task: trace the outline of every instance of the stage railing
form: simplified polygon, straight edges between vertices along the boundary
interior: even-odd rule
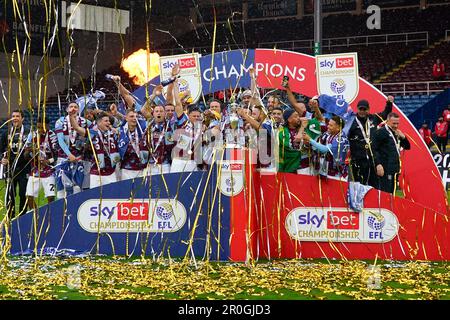
[[[404,43],[407,45],[411,43],[424,42],[427,46],[429,43],[429,34],[426,30],[421,32],[397,33],[376,35],[372,35],[349,37],[339,37],[323,39],[322,48],[326,48],[330,49],[336,47],[366,46],[379,44]],[[304,49],[314,49],[314,39],[297,39],[295,40],[283,41],[261,42],[258,44],[258,48],[272,48],[293,50]],[[154,49],[162,55],[170,55],[195,51],[201,53],[210,53],[212,49],[212,46],[195,46],[197,47],[183,48],[161,49]],[[244,44],[232,44],[230,45],[217,45],[214,50],[217,52],[228,50],[247,48]]]
[[[429,42],[429,35],[427,31],[422,32],[398,33],[389,34],[372,35],[349,37],[325,38],[322,42],[322,48],[343,47],[370,45],[379,44],[400,43],[404,43],[407,45],[408,43],[423,42],[428,46]],[[314,46],[314,39],[308,39],[306,40],[276,41],[274,42],[263,42],[259,43],[259,47],[266,48],[291,49],[291,50],[300,49],[312,49]]]
[[[440,92],[450,86],[450,81],[426,81],[424,82],[402,82],[382,83],[374,84],[374,86],[384,93],[393,94],[402,94],[423,92],[427,94]],[[401,86],[400,91],[397,87]],[[433,85],[438,85],[438,87]]]

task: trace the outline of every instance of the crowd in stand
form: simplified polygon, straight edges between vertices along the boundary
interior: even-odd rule
[[[426,145],[430,148],[436,146],[439,152],[444,153],[446,152],[446,148],[448,141],[448,131],[450,120],[450,104],[447,107],[439,117],[433,129],[429,128],[427,122],[423,123],[421,129],[420,127],[419,132]]]
[[[12,111],[9,129],[0,139],[1,164],[8,182],[7,201],[9,216],[14,216],[14,202],[17,184],[19,189],[21,211],[35,207],[35,200],[42,186],[49,201],[79,192],[84,188],[93,188],[117,181],[160,174],[209,170],[213,164],[221,159],[217,152],[226,148],[244,148],[255,154],[255,165],[259,171],[268,174],[279,172],[322,176],[331,179],[355,181],[394,194],[400,169],[401,150],[411,148],[408,139],[399,129],[399,116],[392,112],[393,97],[389,96],[383,112],[370,115],[370,103],[365,100],[358,101],[356,114],[351,108],[346,108],[346,113],[334,112],[332,108],[337,106],[339,99],[325,95],[313,97],[307,101],[298,100],[287,82],[283,83],[288,101],[282,101],[281,95],[270,95],[265,105],[256,84],[256,70],[250,69],[251,87],[237,95],[232,91],[222,93],[223,100],[212,98],[208,101],[206,110],[193,103],[189,92],[179,92],[178,76],[179,68],[176,64],[172,71],[172,79],[164,96],[162,85],[155,86],[152,93],[142,105],[122,84],[119,76],[111,76],[123,100],[123,108],[112,103],[108,112],[86,108],[82,111],[76,102],[69,103],[66,109],[67,115],[57,120],[54,131],[50,130],[48,122],[43,118],[38,119],[36,127],[30,129],[23,126],[23,114],[20,110]]]

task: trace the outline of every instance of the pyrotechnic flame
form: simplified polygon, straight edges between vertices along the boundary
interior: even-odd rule
[[[151,52],[148,57],[147,51],[143,49],[139,49],[123,60],[121,65],[124,71],[125,71],[133,78],[133,82],[138,85],[143,85],[152,79],[160,74],[159,65],[159,54]],[[147,59],[149,56],[149,72],[147,72],[148,68]]]

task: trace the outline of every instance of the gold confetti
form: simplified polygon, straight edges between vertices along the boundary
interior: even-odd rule
[[[300,299],[306,298],[323,299],[339,298],[356,299],[439,299],[447,296],[450,289],[450,266],[446,264],[433,264],[429,262],[404,262],[378,261],[377,266],[381,281],[378,288],[373,288],[368,280],[373,273],[371,269],[373,264],[360,261],[335,261],[331,263],[309,259],[299,260],[276,260],[269,262],[260,262],[250,266],[239,263],[216,263],[197,261],[195,266],[184,261],[161,259],[156,262],[149,259],[137,259],[94,257],[40,257],[38,260],[30,257],[12,258],[0,267],[0,299],[173,299],[242,299],[267,296],[283,299],[289,298]]]

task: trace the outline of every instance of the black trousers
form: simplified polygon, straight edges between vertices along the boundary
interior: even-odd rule
[[[7,213],[11,220],[16,214],[15,209],[15,199],[17,195],[19,195],[20,201],[19,210],[18,215],[22,214],[26,212],[26,200],[27,202],[26,191],[27,183],[28,181],[27,174],[21,174],[14,176],[8,186],[6,197],[6,201]],[[17,186],[18,188],[18,194],[17,191]]]
[[[395,186],[398,178],[398,174],[394,172],[385,172],[383,177],[379,177],[379,186],[375,187],[378,189],[389,193],[394,193]]]
[[[444,153],[446,152],[447,138],[448,137],[436,137],[436,143],[439,149],[442,153]]]
[[[374,168],[372,160],[366,159],[362,160],[363,159],[351,160],[351,177],[352,181],[359,182],[362,184],[371,186],[377,189],[378,185],[378,180],[376,174],[375,168]]]

